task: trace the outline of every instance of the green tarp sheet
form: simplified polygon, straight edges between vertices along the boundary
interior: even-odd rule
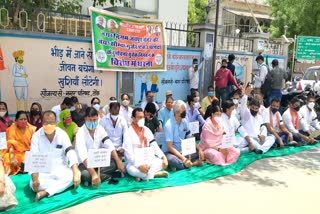
[[[126,176],[125,178],[121,178],[118,185],[110,185],[106,183],[101,184],[100,188],[84,187],[80,186],[76,189],[71,188],[62,193],[53,196],[49,198],[44,198],[38,202],[34,202],[35,193],[31,191],[29,185],[30,175],[26,174],[23,174],[11,177],[16,186],[16,196],[19,203],[16,208],[5,212],[8,213],[38,213],[36,214],[53,212],[94,199],[112,194],[124,192],[133,192],[141,190],[149,190],[167,187],[186,185],[201,182],[236,173],[243,169],[253,162],[260,159],[288,155],[296,153],[319,146],[320,146],[319,142],[318,145],[298,147],[289,147],[282,150],[273,149],[262,155],[258,155],[254,153],[242,153],[238,161],[232,165],[222,167],[214,165],[204,164],[204,166],[199,168],[197,167],[180,171],[170,172],[169,178],[158,178],[153,180],[137,182],[132,177]]]

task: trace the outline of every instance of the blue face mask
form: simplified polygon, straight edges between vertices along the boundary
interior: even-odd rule
[[[214,92],[208,92],[208,96],[211,97],[215,96],[214,95]]]
[[[86,121],[86,123],[85,123],[87,128],[90,130],[93,130],[97,128],[98,124],[97,120],[96,122]]]
[[[280,110],[277,108],[272,108],[272,110],[271,110],[273,114],[275,114]]]

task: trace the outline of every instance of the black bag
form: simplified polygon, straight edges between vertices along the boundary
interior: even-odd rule
[[[272,87],[272,77],[269,67],[267,65],[263,65],[261,66],[266,66],[268,71],[267,75],[266,76],[265,81],[262,83],[261,88],[261,93],[266,97],[271,93]]]

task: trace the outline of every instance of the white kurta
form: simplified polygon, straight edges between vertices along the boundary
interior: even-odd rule
[[[147,179],[147,175],[141,172],[138,168],[139,167],[136,162],[135,159],[135,150],[139,148],[140,148],[140,140],[138,136],[132,127],[130,127],[125,134],[124,141],[125,156],[127,165],[126,164],[126,169],[129,174],[134,177],[138,177],[143,179],[145,180]],[[150,144],[151,141],[155,139],[151,131],[145,126],[144,125],[145,132],[144,134],[147,139],[147,146],[153,148],[155,155],[153,160],[148,165],[150,168],[148,174],[148,179],[153,179],[155,173],[160,171],[162,168],[162,159],[164,155],[162,151],[158,146],[157,142],[155,142],[155,141]]]
[[[247,132],[234,115],[231,115],[230,119],[225,113],[222,113],[221,119],[222,117],[222,122],[224,129],[225,133],[228,135],[232,135],[234,138],[235,139],[234,146],[237,147],[240,145],[245,144],[243,141],[247,141],[245,139],[246,136],[248,136]],[[238,130],[241,136],[242,137],[235,137],[235,132]]]
[[[317,130],[320,130],[320,125],[317,117],[317,113],[312,108],[311,112],[306,105],[305,105],[300,108],[299,112],[306,122],[307,128],[305,128],[311,131],[309,132],[313,132]]]
[[[275,137],[273,136],[267,136],[267,129],[264,124],[262,116],[258,113],[255,117],[251,115],[250,111],[247,106],[247,101],[248,97],[249,96],[245,95],[241,98],[241,116],[242,120],[241,120],[244,127],[250,137],[250,139],[255,149],[257,149],[263,151],[263,153],[267,152],[272,146],[275,142]],[[248,151],[248,142],[243,140],[243,144],[240,144],[239,147],[242,151]],[[265,136],[265,140],[264,142],[260,142],[258,136]]]
[[[61,108],[60,104],[58,105],[57,105],[51,108],[53,109],[51,109],[54,113],[55,111],[56,117],[56,123],[59,123],[60,122],[60,118]]]
[[[103,117],[100,121],[100,125],[104,128],[113,144],[117,151],[118,151],[122,148],[123,142],[123,137],[126,130],[128,129],[127,124],[125,120],[122,116],[119,115],[117,119],[115,127],[113,125],[112,120],[109,113],[107,116]]]
[[[308,127],[304,119],[298,111],[299,126],[299,130],[296,129],[293,124],[292,121],[292,117],[290,112],[290,108],[288,108],[283,114],[282,116],[284,123],[285,126],[290,132],[294,134],[298,134],[300,129],[301,130],[306,131],[308,130]],[[295,118],[297,117],[293,116],[294,121],[297,119]]]
[[[47,192],[51,196],[55,194],[63,191],[69,187],[73,185],[73,174],[71,166],[78,163],[76,154],[74,150],[70,150],[65,156],[65,150],[72,146],[69,138],[65,131],[57,127],[55,130],[55,135],[53,141],[50,143],[45,134],[42,128],[37,131],[33,136],[31,142],[31,147],[30,151],[33,152],[47,153],[51,153],[52,157],[52,167],[50,173],[39,173],[39,181],[40,183],[39,190],[43,190]],[[32,189],[32,178],[30,181],[30,186]]]
[[[83,163],[88,157],[88,150],[91,149],[107,148],[113,151],[115,148],[110,139],[105,140],[103,144],[102,140],[107,136],[108,136],[107,133],[101,125],[98,125],[94,133],[94,140],[91,136],[88,129],[87,129],[86,125],[83,125],[78,131],[76,137],[76,142],[75,149],[77,153],[78,157],[80,163]]]
[[[267,108],[263,111],[262,115],[263,119],[263,123],[269,123],[276,132],[279,132],[280,131],[278,126],[277,116],[279,119],[280,124],[278,125],[283,125],[284,124],[283,121],[282,117],[280,113],[281,112],[276,112],[274,115],[271,111],[272,120],[272,124],[271,125],[270,114],[270,108],[271,107]]]
[[[133,109],[129,106],[128,107],[128,111],[122,104],[120,107],[119,115],[120,115],[126,120],[128,128],[129,126],[130,128],[132,121],[132,113]]]

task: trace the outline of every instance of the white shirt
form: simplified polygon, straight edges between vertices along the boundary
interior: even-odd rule
[[[248,97],[247,95],[243,95],[243,96],[241,99],[241,120],[244,127],[250,137],[258,138],[258,135],[263,136],[267,136],[267,130],[265,126],[263,124],[263,120],[262,116],[258,113],[255,117],[251,115],[250,111],[247,106],[247,101]]]
[[[299,112],[306,122],[306,124],[308,127],[307,129],[313,132],[316,130],[320,130],[320,126],[318,121],[317,114],[313,109],[310,111],[307,106],[308,105],[305,105],[300,108]]]
[[[238,121],[241,121],[241,113],[240,102],[237,106],[236,104],[236,108],[232,111],[232,116],[236,117]]]
[[[69,150],[67,154],[65,154],[66,149],[72,146],[69,138],[65,131],[57,127],[55,129],[55,134],[52,142],[50,142],[44,132],[43,128],[41,128],[36,132],[32,135],[30,151],[33,152],[46,153],[50,153],[52,158],[52,166],[50,174],[59,173],[61,168],[70,167],[73,165],[78,163],[77,156],[73,149]]]
[[[230,119],[225,113],[222,113],[221,118],[222,118],[222,122],[224,129],[224,130],[227,135],[233,135],[235,138],[235,133],[237,129],[239,131],[241,136],[244,137],[248,136],[248,135],[245,129],[240,123],[235,116],[231,115]]]
[[[101,125],[98,125],[94,132],[94,140],[91,136],[88,129],[87,129],[86,125],[83,125],[78,131],[76,137],[76,144],[75,148],[78,156],[79,162],[82,163],[87,159],[88,159],[88,150],[91,149],[107,148],[113,151],[115,148],[110,139],[106,139],[103,143],[102,141],[107,135],[108,137],[107,133]]]
[[[60,118],[61,108],[60,104],[58,105],[57,105],[51,108],[53,109],[51,109],[54,113],[55,111],[56,117],[56,123],[59,123],[60,122]]]
[[[107,133],[109,137],[118,152],[122,147],[123,141],[123,137],[125,132],[128,128],[127,123],[123,117],[119,115],[117,119],[115,127],[113,125],[111,117],[110,114],[111,116],[110,112],[109,114],[105,116],[100,120],[99,124],[104,128]]]
[[[277,117],[279,118],[280,124],[278,125],[282,125],[284,124],[283,121],[282,117],[280,113],[281,112],[276,112],[276,114],[273,114],[271,111],[272,117],[272,124],[270,124],[271,123],[270,118],[270,108],[271,107],[267,108],[262,112],[263,122],[264,123],[269,123],[275,130],[276,131],[278,132],[280,127],[276,127],[278,126],[277,121]]]
[[[261,88],[262,83],[263,84],[268,73],[268,71],[267,66],[269,65],[262,64],[257,66],[259,67],[259,69],[258,73],[254,77],[254,87],[257,88]]]
[[[307,125],[305,121],[302,117],[300,113],[298,111],[299,126],[299,130],[296,130],[292,122],[292,117],[290,112],[290,108],[288,108],[283,114],[282,116],[285,127],[292,133],[298,134],[300,130],[307,131],[309,131],[305,128],[307,128]],[[294,115],[294,120],[295,122],[296,118]]]
[[[141,107],[144,112],[144,110],[147,104],[147,101],[145,101],[141,103]],[[159,109],[159,107],[157,103],[155,102],[152,103],[155,104],[156,110],[157,112]]]
[[[199,81],[199,72],[202,68],[203,64],[203,62],[201,62],[198,67],[198,68],[197,72],[194,71],[194,67],[192,65],[189,69],[189,73],[188,71],[189,75],[190,85],[190,89],[198,89]]]
[[[127,131],[125,134],[124,139],[124,144],[123,146],[125,150],[125,156],[127,164],[130,164],[136,166],[134,167],[139,167],[135,162],[135,150],[139,148],[141,148],[140,138],[139,137],[131,126]],[[157,158],[161,158],[165,155],[159,147],[156,141],[155,141],[150,144],[150,142],[154,140],[154,136],[150,130],[150,129],[145,126],[144,125],[145,132],[144,130],[144,135],[147,139],[147,145],[148,147],[152,147],[154,150],[155,156],[159,157]],[[142,145],[144,145],[143,141]]]
[[[126,120],[128,128],[129,126],[130,128],[132,121],[132,113],[133,109],[129,106],[128,107],[128,111],[122,104],[120,107],[119,115],[120,115]]]

